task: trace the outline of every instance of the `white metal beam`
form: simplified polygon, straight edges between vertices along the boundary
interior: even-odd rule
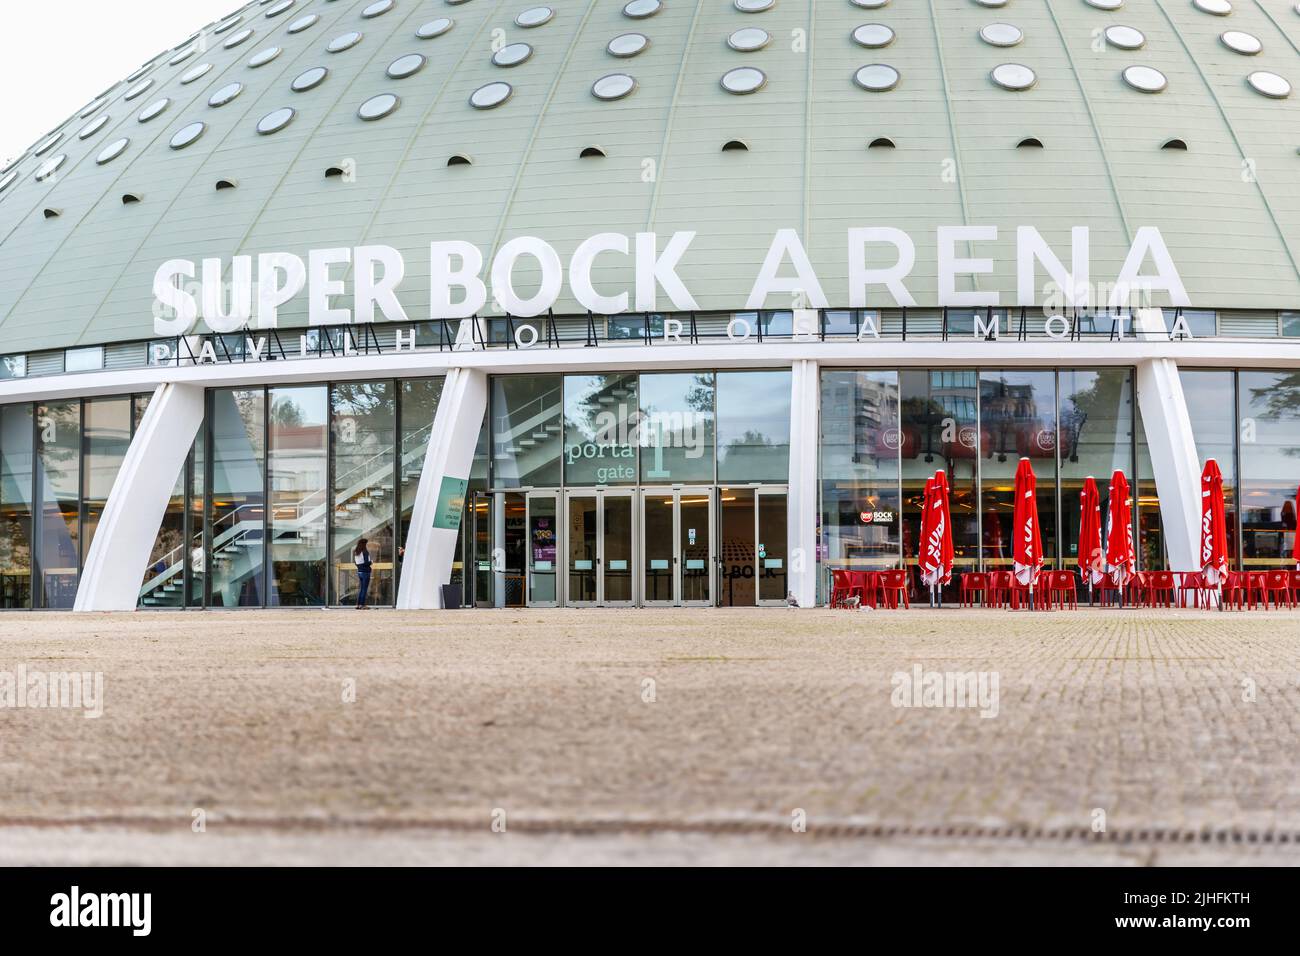
[[[788,544],[789,588],[801,608],[813,607],[816,602],[817,580],[817,513],[819,497],[817,486],[818,462],[819,365],[816,361],[801,360],[793,362],[792,377],[788,515]]]

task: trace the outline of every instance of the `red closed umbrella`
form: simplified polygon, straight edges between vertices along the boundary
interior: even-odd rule
[[[1089,476],[1085,481],[1080,498],[1080,524],[1077,562],[1082,576],[1090,590],[1096,584],[1101,582],[1104,576],[1104,556],[1101,546],[1101,513],[1099,492],[1093,477]]]
[[[1227,573],[1227,538],[1222,474],[1216,461],[1211,458],[1206,461],[1201,480],[1202,510],[1201,531],[1201,568],[1204,579],[1208,585],[1221,587]]]
[[[1015,477],[1013,520],[1013,571],[1017,580],[1030,588],[1030,605],[1033,606],[1033,589],[1035,578],[1043,563],[1041,536],[1036,500],[1036,481],[1029,458],[1020,458]]]
[[[948,486],[946,472],[939,470],[931,479],[927,480],[920,548],[918,559],[922,581],[930,588],[932,605],[938,602],[937,589],[951,581],[953,562],[953,551]]]
[[[1294,537],[1293,552],[1293,558],[1295,559],[1297,570],[1300,570],[1300,490],[1297,490],[1296,505],[1297,525]]]
[[[1132,535],[1132,523],[1129,486],[1123,471],[1115,470],[1110,481],[1106,548],[1105,557],[1110,579],[1121,591],[1135,573],[1136,559]]]

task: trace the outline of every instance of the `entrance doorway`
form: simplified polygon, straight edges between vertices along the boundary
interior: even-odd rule
[[[724,487],[719,489],[720,514],[719,527],[719,605],[733,607],[783,604],[788,593],[787,520],[787,489],[783,487]]]
[[[566,493],[566,548],[567,604],[574,606],[631,606],[634,602],[634,543],[636,539],[632,490],[572,490]]]
[[[643,603],[647,605],[708,606],[713,603],[715,554],[714,547],[714,489],[707,487],[681,487],[675,488],[645,489],[642,493],[642,563]]]

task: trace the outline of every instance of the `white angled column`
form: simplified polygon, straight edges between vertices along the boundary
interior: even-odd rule
[[[81,574],[74,605],[75,612],[134,610],[152,550],[177,480],[204,417],[204,388],[165,383],[157,387],[122,462],[98,525]]]
[[[401,609],[441,609],[441,586],[450,582],[458,529],[448,519],[458,497],[463,503],[464,485],[468,480],[478,439],[487,407],[488,385],[486,374],[476,369],[454,368],[448,371],[437,409],[413,508],[410,528],[406,542],[397,605]]]
[[[817,589],[816,532],[819,495],[817,487],[818,461],[819,366],[815,361],[797,360],[792,364],[792,377],[788,514],[789,587],[801,608],[815,607]]]
[[[1136,371],[1136,390],[1154,474],[1170,568],[1174,570],[1199,570],[1200,488],[1200,466],[1187,407],[1176,363],[1173,359],[1155,359],[1139,362]]]

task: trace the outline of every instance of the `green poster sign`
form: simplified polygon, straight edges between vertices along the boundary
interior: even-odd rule
[[[440,489],[433,527],[455,531],[459,529],[468,481],[464,478],[444,477]]]

